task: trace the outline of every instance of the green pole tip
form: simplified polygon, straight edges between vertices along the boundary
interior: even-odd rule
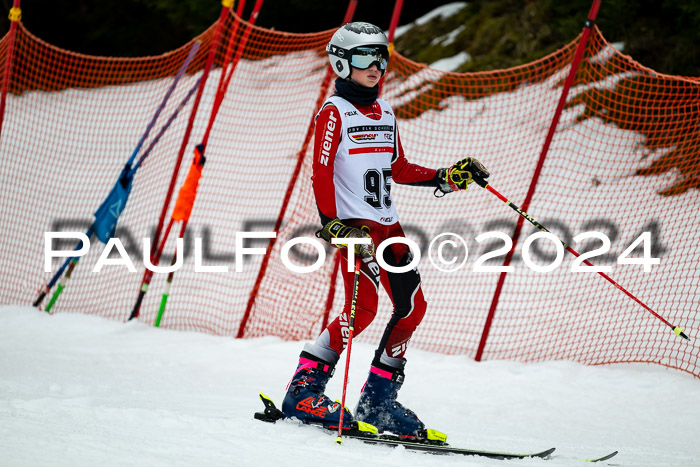
[[[335,441],[338,444],[342,444],[342,437],[340,436],[338,436]]]

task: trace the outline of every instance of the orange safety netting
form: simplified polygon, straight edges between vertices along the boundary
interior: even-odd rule
[[[247,311],[244,337],[274,335],[289,339],[313,339],[320,332],[329,299],[332,316],[342,308],[342,283],[335,282],[335,296],[329,296],[334,266],[331,249],[321,269],[308,274],[291,273],[281,260],[281,250],[288,239],[312,235],[320,226],[310,181],[312,147],[303,150],[328,68],[324,48],[333,31],[295,35],[241,23],[236,35],[253,28],[214,125],[185,241],[185,262],[174,281],[161,327],[235,336]],[[700,84],[697,79],[661,75],[618,52],[594,29],[543,166],[528,213],[581,253],[599,247],[601,241],[573,242],[575,235],[595,229],[611,239],[610,250],[590,259],[594,264],[613,267],[608,275],[669,321],[685,328],[691,338],[700,335],[698,217],[700,173]],[[31,304],[52,274],[44,272],[44,231],[85,231],[159,104],[192,44],[161,56],[136,59],[92,57],[61,50],[34,37],[19,24],[0,147],[2,179],[0,237],[0,303]],[[381,95],[394,107],[408,160],[430,167],[444,167],[469,154],[490,169],[492,185],[516,204],[524,199],[576,48],[577,40],[549,56],[519,68],[460,75],[432,69],[394,53]],[[534,272],[523,260],[523,243],[536,229],[526,224],[498,302],[483,358],[530,361],[565,359],[591,364],[619,362],[654,362],[700,376],[698,344],[681,341],[664,325],[597,274],[571,271],[573,256],[549,273]],[[500,273],[475,271],[475,265],[500,266],[505,253],[487,261],[484,255],[505,245],[494,237],[477,243],[476,237],[492,230],[512,235],[518,216],[490,193],[474,185],[466,192],[435,199],[431,189],[393,184],[392,192],[404,230],[422,249],[420,269],[429,310],[410,344],[414,347],[444,353],[475,355]],[[52,312],[81,312],[125,321],[137,297],[144,266],[142,238],[153,236],[191,107],[190,101],[156,146],[136,176],[129,201],[116,230],[138,272],[130,273],[125,266],[108,266],[92,273],[104,246],[96,241],[77,267]],[[444,231],[460,235],[470,248],[467,260],[457,272],[441,272],[430,261],[429,242]],[[285,215],[261,278],[262,255],[245,256],[236,272],[236,236],[242,232],[272,231],[284,207]],[[201,75],[214,28],[201,35],[202,46],[155,126],[160,127]],[[189,155],[202,137],[214,99],[224,53],[220,50],[203,96],[188,149]],[[651,255],[661,260],[646,273],[641,265],[617,264],[617,257],[644,231],[651,232]],[[138,320],[153,323],[167,274],[155,274]],[[357,339],[377,343],[391,312],[388,298],[382,294],[376,321]],[[202,264],[228,266],[228,273],[195,272],[192,239],[203,239]],[[529,246],[530,257],[543,266],[554,260],[553,244],[540,240]],[[288,253],[294,264],[313,264],[316,252],[303,244]],[[246,239],[240,247],[266,247],[268,239]],[[237,16],[229,15],[221,43],[226,44]],[[54,241],[55,248],[73,249],[73,241]],[[183,185],[188,169],[182,169],[175,187]],[[164,251],[174,252],[173,238]],[[4,61],[7,41],[0,43]],[[63,258],[53,261],[54,273]]]

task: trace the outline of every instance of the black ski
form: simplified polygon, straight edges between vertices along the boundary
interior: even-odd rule
[[[613,457],[618,454],[618,450],[608,454],[597,458],[586,459],[582,459],[583,461],[590,462],[598,462],[607,460]]]
[[[352,439],[358,439],[366,443],[371,444],[387,445],[393,447],[402,446],[407,450],[431,453],[432,454],[456,454],[468,456],[475,456],[484,457],[502,460],[507,459],[540,458],[546,458],[554,452],[556,448],[552,448],[536,453],[517,453],[479,450],[464,448],[454,447],[446,443],[442,444],[433,444],[422,442],[407,441],[382,437],[374,438],[370,438],[360,435],[355,435],[351,434],[344,437]]]
[[[446,443],[427,440],[423,441],[404,440],[394,436],[378,435],[364,429],[354,421],[350,427],[343,429],[343,437],[347,439],[356,439],[368,444],[383,445],[393,447],[402,446],[407,450],[423,452],[434,454],[456,454],[468,456],[477,456],[498,459],[548,458],[556,448],[551,448],[544,451],[533,453],[520,453],[489,451],[454,447]],[[260,397],[265,407],[264,411],[255,413],[254,418],[262,421],[274,423],[285,417],[270,398],[261,393]],[[338,427],[315,425],[325,429],[330,433]]]

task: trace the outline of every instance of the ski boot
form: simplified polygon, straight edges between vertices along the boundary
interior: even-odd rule
[[[338,429],[341,411],[341,404],[330,399],[324,393],[328,381],[333,374],[335,365],[325,361],[303,350],[300,355],[299,365],[288,387],[287,392],[282,404],[282,412],[286,418],[295,418],[304,423],[321,425],[330,429]],[[346,407],[343,417],[343,429],[350,428],[354,418]]]
[[[367,381],[362,391],[356,410],[356,419],[375,426],[379,432],[388,435],[393,435],[402,439],[407,439],[434,444],[444,444],[447,436],[439,431],[427,429],[415,413],[396,401],[398,391],[402,386],[404,379],[403,367],[406,361],[402,359],[401,368],[395,368],[376,361],[372,364]]]

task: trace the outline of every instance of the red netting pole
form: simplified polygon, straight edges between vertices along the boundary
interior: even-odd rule
[[[533,197],[539,177],[562,111],[564,107],[569,90],[573,83],[580,62],[582,58],[602,0],[594,0],[583,30],[582,36],[575,53],[567,79],[565,83],[539,158],[525,199],[522,205],[522,210],[526,212]],[[481,361],[491,326],[502,290],[507,272],[504,271],[500,274],[483,330],[475,358],[476,361]],[[504,266],[510,265],[521,232],[525,221],[521,216],[518,221],[512,237],[513,246],[504,259]]]
[[[245,0],[240,0],[237,8],[236,15],[237,19],[234,21],[227,45],[225,58],[223,64],[218,86],[217,89],[217,97],[223,88],[223,84],[225,79],[225,71],[232,58],[233,54],[234,47],[233,47],[239,24],[238,20],[241,16],[242,11],[245,4]]]
[[[225,78],[225,81],[222,82],[220,91],[224,93],[227,89],[235,69],[241,58],[250,35],[252,31],[252,27],[255,23],[263,2],[263,0],[257,0],[252,11],[248,21],[251,26],[245,30],[240,42],[235,56],[232,63],[231,68]],[[221,94],[221,98],[223,99],[223,94]]]
[[[394,49],[394,44],[393,42],[396,28],[398,25],[399,19],[403,4],[403,0],[396,0],[394,8],[391,19],[387,37],[389,44],[389,50],[390,56],[393,55]],[[380,95],[383,86],[384,79],[386,75],[385,73],[381,78],[379,83]]]
[[[357,0],[350,0],[342,24],[345,24],[351,22],[351,21],[354,16],[357,4]]]
[[[1,136],[3,123],[6,98],[11,72],[13,53],[17,24],[21,19],[20,0],[14,0],[13,6],[10,11],[8,16],[11,22],[8,37],[7,51],[5,57],[5,62],[2,89],[2,93],[0,99],[0,134]]]
[[[388,32],[388,39],[389,43],[393,45],[394,36],[396,28],[398,25],[399,19],[402,9],[403,4],[403,0],[396,0]]]
[[[289,199],[295,186],[308,146],[313,138],[314,130],[315,112],[310,121],[304,141],[300,150],[297,155],[297,162],[291,179],[286,191],[278,218],[274,227],[275,232],[279,231],[287,209]],[[275,245],[277,237],[270,239],[270,240],[264,256],[261,265],[254,287],[251,291],[244,315],[241,321],[236,337],[241,339],[244,335],[246,326],[251,314],[252,308],[254,303],[260,286],[264,277],[272,250]],[[328,64],[324,79],[321,85],[320,91],[315,105],[315,109],[319,109],[325,99],[333,71]],[[342,23],[343,24],[350,22],[355,11],[357,0],[350,0],[345,16]]]
[[[172,215],[171,224],[174,220],[183,220],[180,232],[179,238],[184,238],[188,221],[196,195],[196,187],[201,176],[201,170],[206,159],[204,155],[209,136],[235,67],[239,60],[261,7],[263,0],[257,0],[250,18],[251,27],[247,29],[243,38],[239,45],[236,57],[226,79],[226,68],[231,58],[234,39],[238,26],[238,21],[235,22],[228,42],[226,54],[208,124],[202,141],[195,149],[195,158],[189,171],[197,171],[196,183],[190,181],[190,185],[194,185],[193,189],[185,189],[190,179],[190,175],[181,189],[181,197],[183,190],[190,194],[186,204],[188,211],[186,215],[178,212],[185,203],[180,203],[179,196]],[[134,308],[137,317],[139,309],[152,277],[152,272],[148,271],[144,276],[145,280],[142,284],[140,294]],[[152,264],[159,264],[167,239],[167,234],[165,234],[156,252],[152,257]],[[162,301],[156,321],[156,328],[159,324],[165,305]],[[172,282],[175,273],[171,272],[167,280],[168,288]],[[242,11],[244,1],[240,1],[238,11]],[[131,315],[134,316],[134,310]]]
[[[240,59],[260,10],[264,0],[257,0],[249,19],[250,27],[246,29],[237,49],[236,55],[231,64],[230,70],[226,73],[226,69],[230,61],[233,50],[232,46],[236,36],[239,22],[237,20],[232,29],[227,49],[227,53],[222,70],[209,122],[201,143],[201,153],[205,152],[211,130],[217,114],[226,92],[232,76],[237,65]],[[243,1],[239,5],[238,11],[242,11]]]
[[[161,213],[155,235],[152,241],[150,255],[151,262],[153,265],[154,256],[157,252],[161,232],[174,189],[186,147],[187,146],[203,91],[205,87],[209,72],[213,64],[218,46],[219,39],[229,11],[233,4],[233,0],[223,0],[220,16],[215,30],[207,59],[193,106],[178,155]],[[153,272],[146,268],[139,290],[139,297],[143,297],[141,291],[147,287]],[[140,303],[137,297],[137,301],[130,315],[129,320],[136,318],[139,315]]]

